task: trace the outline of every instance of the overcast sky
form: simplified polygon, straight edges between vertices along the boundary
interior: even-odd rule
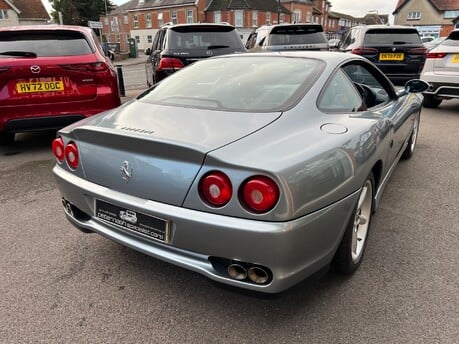
[[[398,0],[331,0],[332,7],[332,11],[341,13],[348,14],[358,17],[363,17],[367,12],[375,10],[380,14],[389,14],[390,22],[393,23],[393,18],[391,14],[395,9]]]
[[[396,3],[397,5],[397,0],[331,0],[332,7],[332,11],[348,14],[359,17],[364,15],[368,12],[374,10],[381,14],[391,14],[395,9]],[[112,0],[113,3],[119,5],[126,3],[129,0]],[[51,9],[48,0],[42,0],[46,8],[49,10]]]

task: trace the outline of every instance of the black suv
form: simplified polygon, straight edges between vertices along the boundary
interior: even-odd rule
[[[419,33],[414,27],[400,26],[366,25],[368,26],[357,26],[352,28],[344,34],[338,46],[338,50],[363,56],[372,62],[381,69],[388,78],[396,85],[403,85],[407,80],[420,78],[420,74],[425,62],[427,51],[421,40]]]
[[[329,48],[328,41],[324,33],[323,27],[318,24],[299,24],[288,24],[266,25],[259,27],[250,34],[248,38],[245,46],[249,52],[270,51],[301,50],[328,50]]]
[[[213,56],[236,53],[241,53],[246,51],[242,41],[236,30],[233,26],[225,24],[209,24],[186,24],[166,25],[160,28],[156,34],[151,48],[147,48],[145,52],[148,56],[146,64],[147,84],[150,86],[163,79],[178,70],[198,60]]]

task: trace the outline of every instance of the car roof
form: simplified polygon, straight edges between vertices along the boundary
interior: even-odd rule
[[[367,63],[369,62],[367,59],[359,55],[349,54],[345,54],[341,52],[337,52],[327,51],[328,52],[320,51],[296,50],[289,51],[278,51],[274,52],[270,51],[266,52],[259,52],[239,54],[218,56],[214,58],[229,57],[249,57],[253,56],[268,57],[289,57],[310,58],[322,60],[329,64],[336,65],[349,61],[356,60],[363,61]]]
[[[405,29],[411,31],[417,31],[417,29],[415,27],[403,25],[393,25],[387,26],[389,25],[376,24],[378,25],[363,25],[357,26],[355,27],[363,30],[366,31],[373,29],[389,30],[396,29]]]
[[[268,25],[263,25],[257,28],[256,31],[261,30],[270,30],[274,28],[281,27],[286,27],[291,26],[293,27],[298,26],[317,27],[322,27],[322,25],[321,24],[307,23],[282,23],[278,24]]]
[[[0,27],[0,32],[5,32],[12,31],[10,32],[21,31],[41,31],[48,30],[46,31],[54,30],[58,31],[59,30],[65,30],[76,31],[87,34],[93,30],[88,27],[79,26],[73,25],[60,25],[54,24],[48,25],[42,24],[44,25],[32,25],[16,26]]]
[[[161,25],[161,29],[166,28],[187,27],[233,27],[233,26],[227,23],[202,23],[182,24],[177,24],[167,23],[162,26]]]

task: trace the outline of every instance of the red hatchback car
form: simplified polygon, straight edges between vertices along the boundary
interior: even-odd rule
[[[119,106],[120,102],[116,71],[109,58],[105,56],[96,36],[90,28],[75,26],[39,25],[35,26],[9,27],[0,28],[0,145],[14,142],[14,133],[58,129],[83,118]]]

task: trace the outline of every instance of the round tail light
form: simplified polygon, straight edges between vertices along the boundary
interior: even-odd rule
[[[61,137],[57,137],[59,138],[54,139],[52,143],[52,151],[59,163],[63,162],[65,157],[64,144],[63,140]]]
[[[278,201],[279,197],[279,189],[276,183],[271,178],[264,176],[254,176],[247,180],[242,186],[241,193],[243,205],[251,211],[258,213],[266,212],[272,209]]]
[[[232,196],[232,187],[231,183],[229,179],[224,173],[218,171],[214,171],[204,175],[199,184],[199,191],[202,199],[207,203],[213,206],[219,207],[223,206],[228,203]]]
[[[65,148],[65,158],[69,167],[72,169],[76,169],[78,167],[79,159],[79,155],[77,147],[75,143],[71,142]]]

